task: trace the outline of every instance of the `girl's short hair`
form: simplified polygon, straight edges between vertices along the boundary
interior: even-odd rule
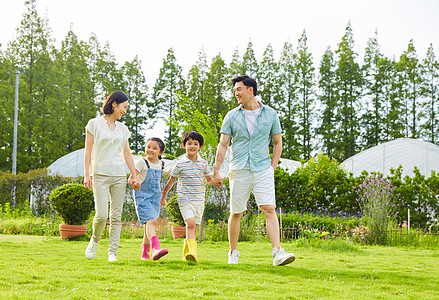
[[[159,147],[161,152],[164,152],[165,148],[165,145],[163,141],[159,138],[155,137],[152,137],[148,139],[145,143],[145,153],[146,151],[146,146],[149,141],[154,141],[158,143],[159,145]],[[157,157],[161,160],[162,159],[161,155],[160,155]]]
[[[203,146],[204,140],[203,136],[199,133],[194,131],[189,131],[191,132],[186,132],[182,137],[182,144],[185,145],[186,145],[186,143],[189,139],[196,140],[199,142],[200,146]]]
[[[126,94],[121,91],[118,91],[118,90],[111,93],[104,102],[102,108],[103,115],[104,114],[112,114],[114,110],[112,105],[115,101],[118,104],[122,103],[129,100]]]

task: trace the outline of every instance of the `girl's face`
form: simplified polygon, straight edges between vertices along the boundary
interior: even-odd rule
[[[145,153],[148,159],[150,160],[154,160],[158,159],[159,156],[163,154],[164,153],[160,150],[160,146],[158,142],[156,141],[151,140],[147,142],[145,149]]]
[[[127,101],[117,104],[115,101],[113,104],[113,115],[117,118],[115,119],[120,119],[126,112],[128,105],[128,101]]]

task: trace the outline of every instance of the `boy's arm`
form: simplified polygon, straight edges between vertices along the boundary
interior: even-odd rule
[[[211,185],[215,185],[215,181],[213,177],[211,175],[207,175],[206,177],[205,175],[205,178],[208,184]]]
[[[166,198],[168,193],[174,184],[177,178],[178,177],[173,177],[171,176],[164,188],[162,194],[160,202],[161,206],[166,205]]]

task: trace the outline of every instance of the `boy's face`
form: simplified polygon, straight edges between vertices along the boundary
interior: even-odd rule
[[[185,142],[187,143],[182,145],[182,146],[186,151],[187,155],[196,155],[198,152],[202,147],[198,141],[197,140],[189,139]]]

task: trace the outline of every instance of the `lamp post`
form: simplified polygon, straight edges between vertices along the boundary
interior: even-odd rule
[[[18,105],[19,85],[19,76],[20,72],[18,68],[16,68],[16,73],[12,73],[16,75],[15,100],[14,121],[13,146],[12,163],[12,172],[15,176],[16,175],[17,163],[17,143],[18,123]]]

